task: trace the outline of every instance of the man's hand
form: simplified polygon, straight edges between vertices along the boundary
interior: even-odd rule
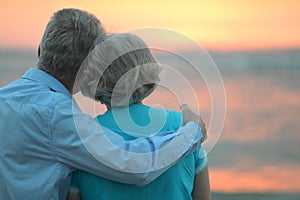
[[[185,104],[183,104],[181,105],[181,109],[182,111],[184,124],[188,123],[186,122],[194,121],[198,123],[201,129],[203,136],[201,140],[201,144],[202,143],[207,139],[207,132],[205,127],[205,123],[203,121],[200,116],[191,111],[189,107]]]

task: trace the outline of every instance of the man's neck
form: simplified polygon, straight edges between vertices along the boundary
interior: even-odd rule
[[[59,81],[64,85],[71,94],[73,94],[73,86],[74,84],[73,83],[71,84],[66,81],[58,79],[57,80]]]
[[[41,67],[37,66],[37,68],[49,74],[59,81],[59,82],[63,84],[66,89],[72,94],[74,93],[73,91],[74,81],[71,81],[60,79],[54,75],[49,73],[48,72],[43,70]]]

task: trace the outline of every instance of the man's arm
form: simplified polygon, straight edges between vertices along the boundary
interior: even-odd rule
[[[149,138],[141,138],[131,141],[124,141],[124,139],[115,133],[105,128],[100,128],[98,123],[91,117],[82,113],[76,105],[72,108],[69,102],[60,102],[54,109],[53,115],[51,119],[51,128],[53,144],[53,150],[58,161],[68,166],[89,172],[102,177],[120,182],[141,185],[147,184],[156,178],[186,155],[192,152],[199,146],[202,135],[198,125],[194,122],[190,122],[174,133],[162,133]]]
[[[211,196],[209,178],[208,171],[208,167],[206,167],[201,173],[195,176],[194,181],[194,185],[192,193],[192,196],[193,200],[211,200]]]

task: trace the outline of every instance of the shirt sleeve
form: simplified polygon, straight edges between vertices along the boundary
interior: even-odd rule
[[[195,176],[199,174],[207,167],[208,163],[207,155],[203,147],[201,146],[192,154],[194,154],[195,164]]]
[[[91,116],[82,113],[76,104],[66,100],[57,104],[54,109],[50,121],[50,125],[53,147],[53,154],[57,160],[67,166],[77,169],[83,170],[108,179],[120,182],[140,185],[144,185],[152,181],[185,156],[191,153],[199,147],[202,134],[200,128],[196,122],[190,122],[175,132],[164,132],[148,138],[140,138],[130,141],[126,141],[119,135],[99,125]]]

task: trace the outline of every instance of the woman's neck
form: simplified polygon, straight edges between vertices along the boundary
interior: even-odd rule
[[[121,108],[119,107],[113,107],[110,105],[106,105],[107,110],[110,110],[116,108]],[[141,100],[140,102],[132,103],[135,104],[143,104]],[[131,103],[129,106],[132,105]]]

